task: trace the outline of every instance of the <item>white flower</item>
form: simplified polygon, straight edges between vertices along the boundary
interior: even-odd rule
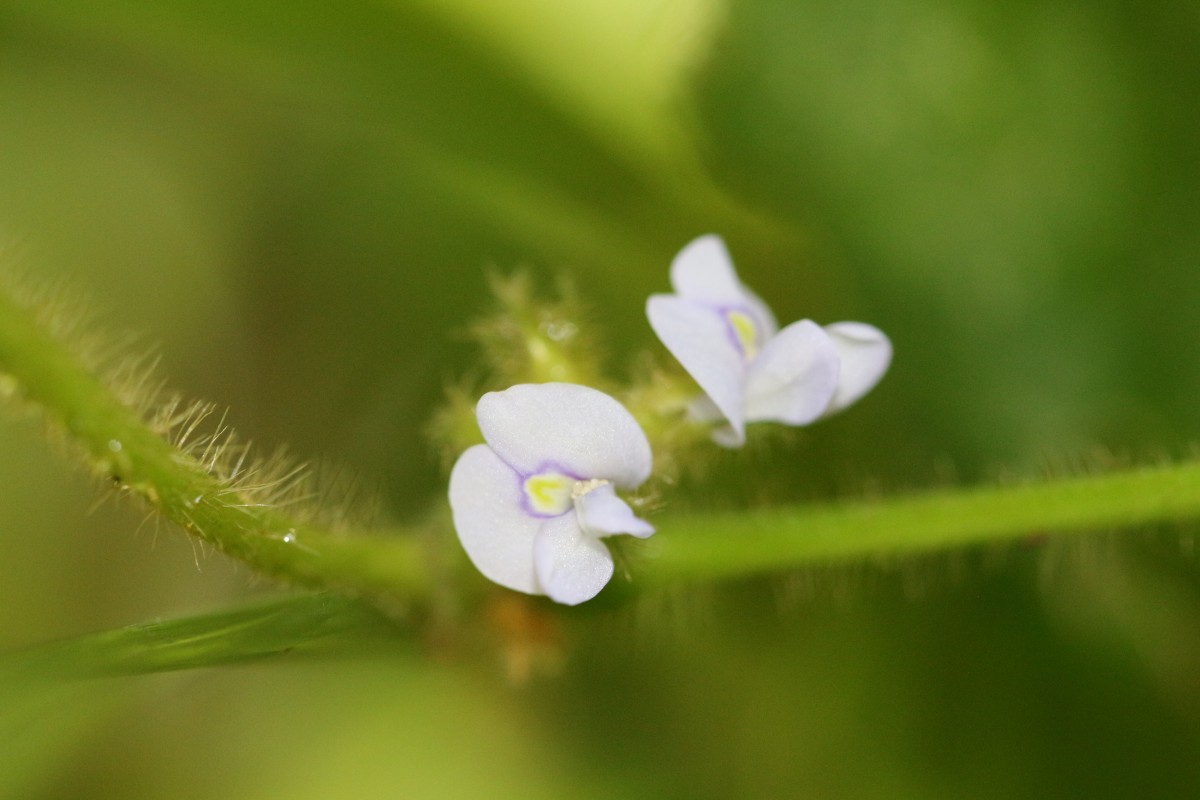
[[[744,444],[746,423],[758,421],[774,421],[803,426],[843,409],[869,391],[882,377],[891,362],[892,346],[886,335],[872,326],[856,322],[841,322],[822,327],[807,319],[779,329],[770,310],[761,299],[739,281],[723,241],[716,235],[705,235],[689,243],[672,261],[670,279],[676,295],[652,295],[647,302],[647,316],[654,331],[706,394],[691,406],[693,415],[703,420],[725,420],[729,425],[713,434],[715,440],[730,447]]]
[[[636,421],[620,403],[600,391],[571,383],[519,384],[504,391],[485,394],[476,405],[477,420],[487,444],[471,447],[460,456],[450,476],[449,497],[458,536],[473,564],[491,581],[528,594],[544,594],[561,603],[574,605],[594,597],[613,575],[613,559],[600,537],[624,533],[644,538],[655,532],[652,526],[635,516],[629,506],[617,497],[613,488],[634,489],[649,477],[652,459],[649,443]]]

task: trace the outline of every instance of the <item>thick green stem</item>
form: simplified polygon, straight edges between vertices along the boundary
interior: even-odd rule
[[[168,518],[196,536],[265,573],[317,588],[336,588],[373,597],[399,606],[426,593],[431,578],[417,536],[366,537],[340,534],[291,518],[277,509],[251,502],[213,474],[201,460],[180,450],[150,429],[140,415],[119,400],[111,388],[85,367],[75,352],[49,335],[31,312],[0,292],[0,371],[8,374],[22,398],[41,407],[48,417],[62,424],[74,443],[82,447],[93,470],[148,501]]]

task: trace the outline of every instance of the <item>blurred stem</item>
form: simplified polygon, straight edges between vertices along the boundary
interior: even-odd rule
[[[103,677],[152,673],[248,662],[295,652],[335,647],[373,635],[387,636],[396,630],[390,622],[364,604],[341,597],[325,595],[303,595],[237,610],[133,626],[90,635],[13,654],[0,661],[0,677]],[[0,680],[0,686],[8,685],[10,681]]]
[[[775,570],[876,557],[892,557],[1023,539],[1045,535],[1115,529],[1200,517],[1200,463],[1187,463],[1123,470],[1106,474],[1057,478],[1035,483],[945,490],[886,500],[851,502],[819,506],[757,509],[745,512],[672,517],[658,521],[659,533],[645,543],[641,560],[635,563],[635,582],[732,578]]]
[[[265,573],[315,588],[336,588],[370,596],[391,608],[401,609],[426,593],[431,579],[420,541],[413,536],[369,537],[340,534],[292,518],[278,509],[246,501],[210,472],[204,463],[160,437],[65,345],[51,336],[32,311],[21,306],[10,295],[0,292],[0,371],[8,374],[11,390],[40,407],[49,418],[59,423],[82,450],[91,471],[144,499],[165,516],[205,542]]]

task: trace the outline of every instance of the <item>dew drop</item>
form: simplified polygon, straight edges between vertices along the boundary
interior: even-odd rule
[[[296,539],[296,535],[294,529],[289,529],[282,538],[282,542],[289,544],[295,543]]]
[[[123,448],[122,444],[119,440],[113,439],[108,441],[107,446],[110,451],[114,453],[120,453]]]

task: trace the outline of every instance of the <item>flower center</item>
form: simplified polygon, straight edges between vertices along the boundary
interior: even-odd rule
[[[572,507],[575,501],[597,488],[610,482],[601,479],[579,480],[574,477],[555,472],[544,472],[531,475],[524,480],[523,485],[529,508],[535,514],[545,516],[557,516],[566,512]]]
[[[736,309],[726,310],[724,315],[735,337],[745,359],[749,361],[755,358],[759,349],[758,330],[752,318],[744,312]]]
[[[572,504],[572,490],[576,482],[574,478],[557,473],[547,472],[531,475],[525,479],[523,485],[531,510],[540,515],[556,516],[565,512]]]

